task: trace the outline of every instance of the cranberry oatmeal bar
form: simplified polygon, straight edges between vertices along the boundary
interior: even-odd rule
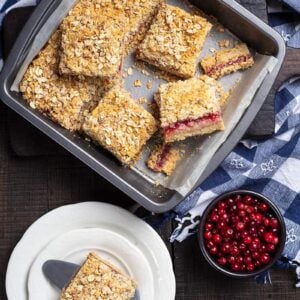
[[[177,162],[180,158],[180,152],[170,144],[160,144],[162,145],[157,145],[151,153],[148,159],[147,164],[148,168],[155,172],[163,172],[165,175],[169,176],[172,174],[176,167]]]
[[[252,55],[249,50],[246,44],[237,44],[235,48],[225,49],[221,50],[211,56],[205,57],[201,62],[202,69],[203,69],[205,74],[214,78],[217,79],[223,76],[237,71],[242,69],[246,69],[252,66],[254,62]]]
[[[87,258],[87,259],[70,283],[63,291],[60,300],[82,300],[86,299],[93,300],[129,300],[134,297],[135,291],[137,285],[135,281],[114,266],[108,262],[102,259],[94,253],[90,253]]]
[[[218,130],[224,130],[224,125],[221,113],[221,107],[219,101],[224,97],[224,93],[220,93],[218,86],[207,80],[206,75],[205,77],[195,78],[183,81],[174,82],[166,84],[162,84],[155,96],[155,99],[159,107],[161,126],[163,131],[164,141],[167,143],[182,140],[192,136],[208,134]]]
[[[126,91],[117,85],[107,93],[99,104],[87,118],[83,126],[84,132],[96,142],[116,156],[124,165],[133,165],[138,159],[142,151],[143,147],[150,138],[157,130],[157,122],[151,114],[140,105],[136,103]]]
[[[52,36],[45,47],[33,61],[28,68],[20,84],[20,90],[24,98],[32,108],[38,110],[45,115],[65,128],[71,131],[76,131],[81,129],[83,118],[88,112],[96,106],[103,92],[104,87],[101,81],[90,78],[79,77],[75,78],[71,76],[61,76],[58,74],[59,54],[59,48],[61,37],[61,33],[59,29]]]
[[[137,50],[137,58],[153,65],[162,70],[180,77],[187,78],[193,77],[195,73],[197,65],[197,61],[207,36],[212,26],[206,19],[196,15],[192,15],[177,7],[167,5],[163,5],[152,24],[143,42],[142,42]]]
[[[135,40],[140,41],[143,37],[151,22],[162,0],[147,1],[145,0],[103,0],[105,1],[93,0],[89,1],[81,0],[77,4],[69,13],[62,23],[62,50],[60,66],[61,73],[66,74],[93,76],[104,78],[112,78],[121,72],[122,64],[122,59],[128,47],[131,47]]]

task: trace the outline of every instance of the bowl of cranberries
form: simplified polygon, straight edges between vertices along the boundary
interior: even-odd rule
[[[216,269],[227,275],[237,277],[247,277],[256,275],[269,269],[276,261],[280,256],[284,247],[286,235],[285,224],[282,216],[279,210],[269,199],[262,195],[255,192],[244,190],[239,190],[226,193],[214,200],[206,209],[203,214],[198,235],[201,250],[207,261]]]

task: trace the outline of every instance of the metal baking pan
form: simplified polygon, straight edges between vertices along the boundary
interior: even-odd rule
[[[38,112],[32,109],[24,102],[20,94],[9,90],[34,38],[44,23],[62,1],[60,0],[42,0],[35,10],[23,29],[10,54],[0,75],[0,93],[2,101],[58,143],[136,201],[149,210],[158,213],[165,212],[175,207],[184,197],[172,190],[159,186],[155,186],[139,175],[128,168],[123,167],[109,154],[101,149],[92,147],[82,138],[67,131],[52,122]],[[215,154],[209,165],[199,179],[195,187],[205,180],[221,163],[243,136],[263,104],[279,72],[285,55],[285,45],[280,35],[267,25],[233,0],[197,0],[191,2],[206,13],[214,16],[233,33],[248,44],[259,53],[272,55],[278,59],[278,63],[271,73],[269,73],[256,93],[252,102],[236,127],[224,143]]]

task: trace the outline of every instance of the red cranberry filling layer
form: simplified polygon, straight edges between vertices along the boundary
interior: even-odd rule
[[[236,195],[222,200],[217,203],[208,216],[204,228],[203,234],[206,248],[218,265],[235,272],[252,272],[268,264],[278,247],[280,235],[279,221],[268,204],[249,195]]]
[[[168,158],[171,148],[172,147],[168,144],[166,144],[163,148],[163,149],[158,159],[156,164],[156,168],[157,170],[161,170],[165,164]]]
[[[217,122],[220,121],[221,117],[220,114],[216,113],[212,113],[203,117],[193,120],[189,119],[182,121],[177,122],[169,126],[164,128],[164,133],[166,136],[170,135],[175,132],[180,131],[184,131],[191,128],[200,127],[204,127]]]
[[[211,76],[212,75],[213,75],[218,71],[226,67],[243,62],[245,62],[252,57],[251,56],[250,54],[247,55],[243,55],[238,57],[238,58],[230,60],[226,63],[220,64],[215,65],[207,71],[207,75]]]

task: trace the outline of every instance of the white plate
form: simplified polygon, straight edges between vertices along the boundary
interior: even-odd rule
[[[154,279],[159,288],[157,292],[162,294],[155,295],[157,300],[173,300],[175,297],[175,279],[170,256],[164,243],[156,232],[146,223],[125,210],[109,204],[96,202],[86,202],[79,204],[64,206],[48,213],[31,225],[12,253],[8,266],[6,277],[6,291],[9,300],[29,300],[27,292],[27,285],[29,270],[31,266],[41,251],[52,241],[59,236],[70,231],[78,229],[94,228],[98,228],[116,231],[126,239],[136,246],[147,258],[149,264],[158,276]]]
[[[141,299],[155,299],[156,291],[159,289],[158,282],[153,279],[160,275],[155,273],[157,268],[152,269],[146,257],[147,253],[143,253],[132,243],[121,235],[114,231],[95,228],[97,229],[84,229],[71,231],[60,236],[49,244],[37,257],[30,270],[28,280],[28,294],[30,300],[55,300],[59,299],[60,291],[53,286],[45,277],[42,271],[42,267],[45,262],[50,259],[55,259],[62,260],[78,264],[82,264],[89,252],[96,252],[103,258],[107,260],[135,279],[138,283],[138,287]]]

